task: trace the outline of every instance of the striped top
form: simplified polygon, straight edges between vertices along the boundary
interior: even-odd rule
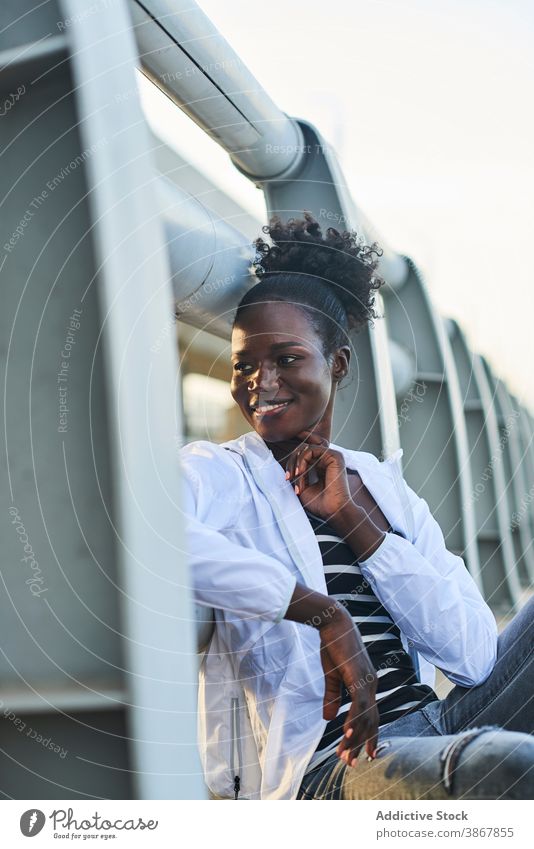
[[[328,594],[343,604],[357,626],[378,676],[376,699],[379,716],[380,728],[423,705],[438,698],[432,688],[418,682],[413,661],[402,645],[400,632],[388,612],[381,604],[361,572],[352,549],[339,537],[328,523],[305,511],[316,535],[323,561]],[[322,737],[308,765],[306,772],[318,766],[334,752],[343,736],[343,726],[351,701],[348,690],[342,685],[341,705],[336,718],[328,722]]]

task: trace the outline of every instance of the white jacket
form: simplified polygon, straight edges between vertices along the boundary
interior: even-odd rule
[[[196,601],[215,609],[216,628],[201,665],[199,681],[199,748],[207,785],[217,796],[234,798],[235,776],[240,778],[239,799],[295,799],[304,773],[327,724],[322,715],[324,676],[319,653],[320,635],[314,627],[283,619],[297,581],[327,595],[320,549],[309,521],[281,466],[255,431],[221,445],[199,440],[180,449],[189,560]],[[482,598],[462,559],[446,550],[443,534],[427,505],[404,481],[398,462],[402,449],[382,463],[373,454],[330,445],[343,453],[347,468],[355,469],[393,528],[403,535],[389,533],[372,556],[360,562],[361,571],[401,631],[403,645],[413,657],[421,682],[434,686],[436,665],[455,683],[470,687],[484,682],[496,660],[497,628],[494,616]]]

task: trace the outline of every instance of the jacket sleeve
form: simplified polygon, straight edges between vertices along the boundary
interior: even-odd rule
[[[414,536],[411,542],[396,534],[388,533],[378,549],[368,558],[360,563],[362,573],[371,585],[375,593],[401,630],[421,655],[444,672],[452,682],[468,687],[480,684],[491,674],[497,655],[497,626],[495,618],[481,595],[462,558],[447,550],[441,528],[432,515],[426,501],[418,496],[402,478],[413,514],[414,524]]]
[[[225,533],[232,529],[246,498],[246,480],[232,459],[223,456],[225,450],[216,444],[198,441],[190,444],[180,451],[180,465],[182,473],[182,496],[187,552],[195,598],[198,604],[229,611],[247,617],[257,617],[278,623],[285,616],[297,580],[280,561],[257,550],[230,541]]]

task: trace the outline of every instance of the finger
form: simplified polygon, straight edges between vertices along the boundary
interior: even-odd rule
[[[297,434],[297,438],[304,440],[313,442],[327,446],[330,444],[328,439],[319,435],[314,430],[305,429]]]
[[[311,486],[310,472],[315,471],[317,481],[322,481],[318,491],[323,491],[325,475],[327,473],[328,463],[324,461],[329,457],[322,446],[314,446],[308,448],[300,455],[296,471],[297,477],[304,473],[306,476],[306,486]]]
[[[286,479],[290,480],[293,485],[298,474],[298,470],[300,458],[302,453],[303,448],[302,444],[295,449],[291,453],[286,463]]]
[[[286,474],[286,479],[290,479],[293,485],[298,485],[300,494],[309,482],[308,473],[310,469],[315,467],[325,449],[320,446],[312,446],[307,445],[299,447],[296,452],[293,461],[293,468],[291,476]]]
[[[349,766],[353,760],[357,758],[362,749],[365,742],[365,731],[361,728],[357,728],[355,729],[351,727],[346,733],[343,739],[340,743],[336,752],[337,756]],[[341,748],[343,742],[345,744],[345,748]]]
[[[298,457],[295,468],[295,474],[298,476],[301,472],[301,467],[304,460],[308,464],[309,468],[321,467],[321,459],[328,456],[325,449],[321,446],[310,446],[308,445],[300,451]]]
[[[347,729],[344,739],[340,742],[341,756],[349,766],[353,760],[358,758],[363,746],[369,758],[374,759],[374,755],[378,741],[378,714],[374,706],[358,716],[361,721],[357,725],[357,730],[354,734],[350,733],[354,725]]]
[[[346,748],[346,760],[349,765],[353,759],[358,757],[363,748],[366,747],[372,732],[368,722],[364,719],[359,725],[359,729],[357,737],[355,736],[351,737],[350,744]]]
[[[377,733],[378,724],[374,725],[375,710],[373,706],[364,710],[360,708],[353,702],[349,709],[347,718],[344,724],[344,736],[340,742],[338,748],[338,754],[348,763],[356,757],[369,738],[373,738]]]
[[[299,495],[301,491],[300,461],[298,452],[295,452],[292,462],[292,466],[289,473],[290,474],[286,473],[286,478],[290,480],[290,482],[293,487],[296,494]]]
[[[359,743],[361,747],[365,741],[364,739],[360,739],[362,732],[357,721],[353,721],[351,725],[347,728],[345,723],[345,730],[343,738],[339,742],[336,752],[339,757],[345,760],[351,748],[353,748]]]
[[[293,483],[297,484],[299,490],[298,494],[302,494],[307,485],[308,471],[308,465],[306,460],[301,455],[295,468],[295,477]]]
[[[299,456],[298,460],[295,466],[295,476],[293,482],[307,486],[309,485],[310,480],[309,476],[310,470],[314,468],[314,464],[313,459],[307,451]],[[303,488],[302,486],[301,493]]]
[[[295,468],[297,457],[297,451],[292,451],[288,458],[286,462],[286,480],[292,481],[294,477],[295,472]]]
[[[374,759],[376,756],[376,750],[378,743],[378,733],[377,733],[367,740],[366,745],[366,752],[369,758]]]
[[[349,751],[359,745],[361,747],[365,743],[365,739],[361,737],[363,732],[361,725],[359,716],[354,716],[346,720],[344,726],[344,735],[339,743],[336,751],[338,756],[346,761]]]
[[[359,746],[351,751],[347,749],[344,754],[345,755],[344,759],[348,766],[352,767],[352,768],[356,767],[358,762],[358,758],[362,750],[363,746]]]

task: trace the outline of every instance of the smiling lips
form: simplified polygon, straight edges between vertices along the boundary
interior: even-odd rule
[[[292,401],[292,398],[287,400],[277,401],[263,401],[261,405],[251,407],[254,415],[261,416],[269,416],[274,415],[285,409]]]

